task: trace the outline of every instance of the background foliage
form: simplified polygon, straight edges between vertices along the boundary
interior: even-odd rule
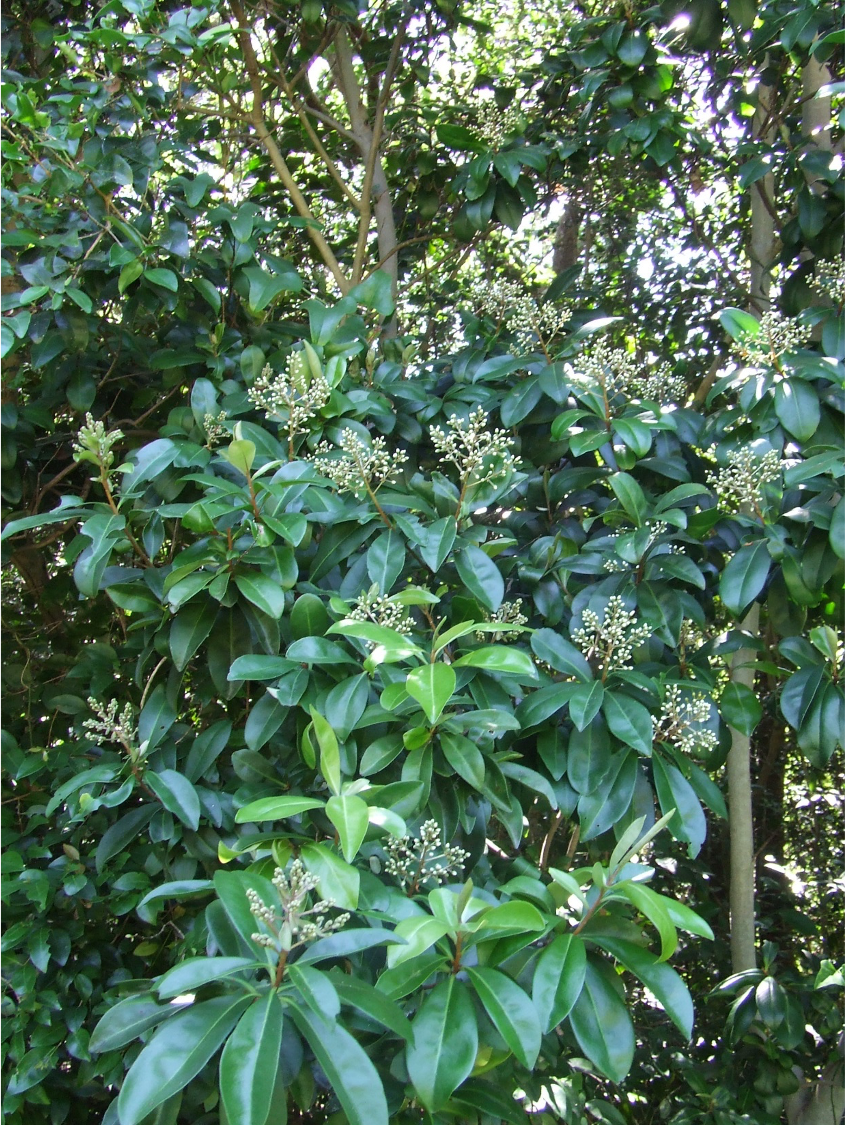
[[[180,4],[142,0],[62,4],[5,6],[2,489],[4,508],[4,1113],[10,1122],[120,1122],[445,1121],[773,1122],[799,1119],[814,1090],[838,1104],[835,1040],[842,1025],[842,643],[843,186],[837,75],[843,35],[825,4],[736,2],[605,9],[467,4]],[[723,771],[750,744],[756,848],[732,847],[756,878],[758,956],[731,967],[726,814],[743,819]]]

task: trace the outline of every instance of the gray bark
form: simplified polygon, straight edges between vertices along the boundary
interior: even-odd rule
[[[755,923],[755,861],[753,831],[753,808],[750,761],[751,757],[750,738],[731,727],[732,743],[727,762],[727,772],[730,819],[730,923],[732,969],[734,973],[756,968]],[[756,652],[752,649],[740,649],[734,655],[731,665],[731,680],[754,690]],[[742,628],[755,637],[759,630],[760,605],[755,602],[743,621]]]

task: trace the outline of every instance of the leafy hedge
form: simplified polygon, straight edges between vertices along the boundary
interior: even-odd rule
[[[597,323],[559,335],[553,359],[485,343],[485,321],[468,318],[468,346],[434,364],[414,366],[389,340],[380,354],[371,347],[373,318],[390,313],[388,280],[378,276],[333,307],[312,298],[302,342],[270,356],[249,348],[241,380],[197,378],[158,436],[118,459],[124,436],[89,416],[73,448],[94,473],[88,498],[67,496],[54,512],[9,522],[4,537],[56,525],[75,528],[60,557],[79,593],[68,627],[89,632],[51,696],[53,727],[40,734],[12,716],[3,737],[15,816],[7,822],[6,957],[14,1066],[4,1105],[14,1121],[82,1119],[94,1109],[108,1124],[185,1119],[258,1125],[284,1118],[284,1105],[341,1110],[353,1124],[416,1119],[416,1110],[518,1121],[573,1052],[615,1083],[624,1080],[636,1051],[626,981],[644,984],[687,1040],[694,1018],[688,989],[669,963],[681,931],[707,939],[710,927],[686,905],[651,889],[649,854],[665,854],[668,831],[695,857],[707,834],[705,807],[724,817],[724,800],[710,773],[725,759],[733,728],[750,734],[762,715],[757,697],[724,673],[737,648],[764,649],[740,624],[755,601],[787,662],[780,706],[805,752],[822,764],[836,748],[845,708],[835,632],[823,623],[802,634],[806,608],[822,603],[843,555],[839,420],[843,365],[784,334],[784,322],[728,311],[722,321],[747,356],[712,389],[706,413],[690,405],[683,381],[596,341]]]

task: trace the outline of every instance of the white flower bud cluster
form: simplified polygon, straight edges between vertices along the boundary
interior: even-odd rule
[[[137,735],[133,705],[127,702],[118,716],[118,700],[112,699],[106,707],[90,696],[87,701],[90,708],[98,718],[83,720],[82,727],[89,732],[89,737],[96,745],[101,745],[105,742],[117,742],[128,748],[134,746]]]
[[[413,623],[404,606],[392,601],[388,595],[379,594],[377,583],[370,590],[359,595],[354,606],[347,615],[351,619],[361,621],[369,621],[407,635],[412,631]]]
[[[574,631],[571,636],[588,660],[597,659],[597,668],[605,673],[615,670],[631,669],[630,661],[635,649],[651,636],[652,630],[648,624],[636,625],[636,614],[625,609],[623,599],[618,595],[613,595],[609,599],[601,617],[592,609],[585,609],[582,614],[583,627]]]
[[[492,614],[485,613],[485,618],[488,622],[495,623],[510,624],[520,627],[527,624],[528,619],[521,611],[524,599],[518,598],[513,601],[503,601],[498,609]],[[497,641],[514,641],[520,638],[521,628],[501,632],[496,635]],[[483,631],[476,631],[475,637],[480,641],[488,639],[488,635]]]
[[[100,420],[95,421],[92,414],[88,411],[85,423],[78,432],[77,439],[73,444],[73,458],[75,462],[88,461],[100,466],[107,474],[114,463],[113,446],[125,436],[120,429],[106,431],[104,423]]]
[[[632,377],[626,391],[628,397],[661,404],[685,402],[688,396],[687,381],[680,375],[674,375],[668,362],[658,366],[642,367]]]
[[[762,499],[762,489],[764,485],[780,478],[782,469],[781,456],[777,450],[769,450],[760,457],[751,446],[745,446],[728,452],[729,465],[708,474],[707,481],[715,490],[723,506],[733,508],[749,505],[758,507]]]
[[[696,751],[711,752],[718,746],[718,739],[715,733],[704,726],[710,719],[710,703],[703,693],[685,693],[679,685],[667,685],[661,705],[661,713],[654,727],[654,740],[660,742],[670,742],[687,755]]]
[[[841,258],[835,261],[823,260],[816,263],[817,270],[815,278],[810,282],[810,287],[820,295],[829,297],[835,306],[840,310],[845,303],[845,259]]]
[[[321,442],[310,459],[320,473],[329,478],[340,491],[349,491],[360,497],[370,490],[374,493],[383,484],[391,480],[407,460],[407,454],[401,450],[388,451],[384,437],[374,437],[369,447],[351,428],[345,428],[340,435],[339,449],[325,441]]]
[[[385,845],[386,856],[385,871],[399,879],[401,883],[409,888],[413,895],[426,880],[443,883],[463,870],[466,862],[469,858],[469,853],[459,846],[448,844],[441,846],[441,831],[436,821],[428,820],[421,826],[419,838],[407,837],[390,839]]]
[[[204,415],[203,426],[206,436],[206,448],[212,449],[228,434],[223,425],[227,417],[225,410],[221,410],[216,416],[207,411]]]
[[[476,104],[477,123],[472,130],[492,149],[499,149],[513,133],[522,133],[522,114],[514,103],[501,110],[492,99],[479,100]]]
[[[287,418],[287,427],[290,435],[305,431],[309,422],[329,400],[331,388],[322,376],[311,377],[307,364],[297,354],[289,358],[286,371],[278,375],[274,374],[269,364],[265,366],[246,394],[255,407],[276,418]]]
[[[350,915],[344,912],[331,919],[324,916],[336,905],[331,899],[324,899],[310,907],[306,906],[308,893],[318,887],[319,879],[307,871],[299,858],[291,862],[289,876],[280,868],[276,868],[272,882],[279,895],[282,910],[267,906],[259,894],[252,887],[246,890],[251,914],[270,933],[260,930],[250,936],[257,945],[279,952],[288,951],[299,945],[314,941],[340,929],[349,921]]]
[[[685,649],[696,650],[704,645],[706,641],[706,637],[700,628],[692,621],[688,618],[684,618],[682,622],[679,634],[679,647]]]
[[[577,361],[577,367],[573,374],[573,381],[586,389],[600,389],[609,399],[621,391],[630,396],[630,388],[633,382],[637,378],[640,367],[634,355],[623,349],[612,349],[606,341],[601,340],[596,343],[588,354],[582,355]]]
[[[549,340],[562,332],[573,314],[570,306],[556,306],[549,303],[540,306],[520,283],[502,280],[497,282],[473,285],[471,292],[475,305],[481,314],[494,316],[503,322],[504,328],[516,337],[515,354],[523,354],[535,350],[538,336],[541,342]]]
[[[772,309],[762,314],[758,334],[753,338],[746,338],[739,347],[740,355],[752,362],[770,362],[786,352],[795,350],[809,341],[811,333],[810,327],[800,325],[793,319],[785,317]]]
[[[614,556],[604,560],[603,565],[604,570],[611,573],[616,573],[628,570],[628,564],[619,558]]]
[[[506,479],[518,464],[519,460],[512,452],[514,440],[504,429],[487,430],[488,414],[480,407],[476,407],[466,423],[454,413],[448,420],[448,433],[438,426],[431,428],[430,435],[435,449],[440,456],[442,464],[451,463],[455,465],[460,475],[462,489],[493,481]]]

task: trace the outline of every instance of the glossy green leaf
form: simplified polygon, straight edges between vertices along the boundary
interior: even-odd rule
[[[604,697],[604,688],[601,682],[597,681],[590,682],[576,685],[569,700],[569,714],[578,730],[582,732],[592,720],[601,708]]]
[[[762,717],[762,706],[754,692],[746,686],[732,681],[725,688],[719,701],[719,708],[722,716],[730,726],[750,737]]]
[[[164,807],[174,814],[188,827],[195,831],[199,825],[201,810],[199,798],[195,788],[185,776],[174,770],[166,769],[158,772],[148,770],[144,776],[145,782],[158,798]]]
[[[143,1032],[175,1014],[176,1010],[172,1005],[159,1003],[147,994],[128,997],[120,1001],[106,1011],[93,1030],[89,1043],[89,1050],[94,1054],[117,1049],[126,1046],[134,1040]]]
[[[582,989],[569,1015],[570,1024],[583,1053],[612,1081],[621,1083],[627,1075],[633,1061],[635,1042],[634,1030],[625,1004],[611,985],[592,963],[588,961]]]
[[[227,1041],[221,1056],[219,1073],[220,1093],[229,1125],[266,1125],[275,1087],[283,1027],[283,1010],[277,994],[271,991],[255,1001],[249,1009],[244,1013]]]
[[[667,908],[667,901],[644,884],[624,880],[616,885],[616,891],[634,905],[654,926],[660,936],[661,944],[661,963],[669,959],[677,946],[677,932],[673,921]]]
[[[662,812],[667,813],[674,808],[676,812],[669,822],[669,829],[676,838],[688,843],[688,851],[691,857],[697,855],[706,837],[706,820],[700,803],[691,785],[677,768],[661,757],[655,756],[653,760],[653,767],[655,787]]]
[[[609,730],[624,743],[646,757],[651,755],[653,739],[653,722],[651,714],[645,706],[627,695],[607,692],[603,698],[602,711]]]
[[[383,945],[401,945],[403,940],[396,932],[374,928],[345,928],[340,931],[323,938],[308,946],[298,958],[296,963],[302,966],[333,958],[345,958],[361,951]]]
[[[459,575],[469,591],[481,605],[492,612],[498,609],[504,597],[504,580],[496,564],[483,550],[475,546],[466,546],[457,554],[456,564]]]
[[[320,770],[331,792],[335,795],[339,794],[341,785],[341,777],[340,756],[338,742],[330,723],[312,707],[310,711],[314,730],[320,749]]]
[[[322,843],[307,843],[302,846],[300,854],[306,869],[319,879],[318,892],[322,898],[331,900],[338,906],[345,910],[353,910],[357,908],[360,889],[360,875],[356,868],[348,864]]]
[[[340,1012],[340,1000],[330,978],[324,972],[309,965],[301,965],[295,963],[288,966],[286,975],[295,986],[308,1007],[319,1017],[336,1018]]]
[[[612,474],[608,479],[608,483],[625,511],[634,521],[638,527],[643,525],[649,510],[647,501],[640,485],[630,474],[623,472]]]
[[[505,673],[531,679],[537,679],[537,669],[529,654],[523,650],[502,645],[489,645],[473,650],[458,657],[453,663],[453,667],[476,667],[489,671]]]
[[[272,618],[277,619],[283,617],[285,606],[285,597],[284,592],[275,582],[261,574],[253,572],[249,574],[235,573],[235,583],[239,590],[249,602]]]
[[[423,953],[447,933],[449,927],[447,923],[428,915],[415,915],[399,921],[394,931],[396,935],[404,940],[405,944],[392,946],[387,952],[388,967],[392,968],[413,960]]]
[[[419,553],[427,567],[434,573],[438,572],[448,556],[455,542],[457,527],[454,517],[448,516],[433,523],[422,530],[423,539],[419,547]]]
[[[551,628],[540,628],[531,635],[531,648],[538,658],[548,664],[555,670],[582,682],[587,682],[593,678],[590,666],[581,651]]]
[[[307,1009],[298,1008],[293,1011],[293,1019],[310,1046],[319,1064],[329,1080],[350,1125],[388,1125],[388,1111],[382,1082],[368,1055],[352,1036],[336,1022],[325,1019]]]
[[[350,864],[358,852],[366,834],[369,824],[368,806],[360,797],[348,794],[330,796],[325,806],[326,814],[336,828],[345,860]]]
[[[265,821],[273,821],[293,817],[310,810],[324,807],[325,802],[319,799],[296,796],[281,796],[279,797],[263,798],[249,803],[238,810],[235,817],[236,823],[257,823]]]
[[[377,585],[381,594],[388,594],[399,577],[405,565],[405,547],[399,532],[392,529],[383,533],[372,543],[367,552],[367,569],[370,581]]]
[[[594,942],[615,957],[623,966],[631,972],[650,990],[685,1037],[689,1039],[692,1034],[694,1015],[693,1003],[688,988],[677,972],[649,951],[629,941],[615,937],[595,936]]]
[[[558,934],[539,956],[532,984],[532,997],[544,1034],[559,1025],[570,1012],[582,989],[587,966],[586,949],[584,943],[580,938],[571,934]]]
[[[456,675],[451,665],[440,662],[426,664],[413,670],[408,674],[405,686],[409,695],[419,703],[430,723],[435,723],[454,693],[456,685]]]
[[[400,1007],[366,982],[343,974],[333,974],[332,981],[343,1004],[354,1008],[381,1024],[406,1041],[411,1039],[413,1034],[412,1025]]]
[[[160,1028],[136,1058],[121,1087],[118,1104],[121,1125],[137,1125],[160,1104],[186,1086],[206,1064],[220,1047],[249,1003],[250,997],[223,996],[192,1005],[177,1013]]]
[[[493,1023],[510,1049],[525,1067],[533,1069],[539,1053],[541,1042],[541,1029],[536,1010],[530,998],[517,984],[502,972],[491,968],[467,968],[468,976]]]
[[[192,957],[184,960],[162,976],[154,987],[161,999],[168,999],[184,994],[190,993],[209,982],[223,979],[237,973],[255,968],[256,964],[254,960],[238,957]]]
[[[406,1046],[406,1062],[409,1075],[419,1098],[431,1113],[445,1104],[451,1094],[469,1075],[474,1065],[478,1046],[478,1036],[474,1010],[465,984],[451,976],[446,980],[436,985],[423,1002],[413,1022],[414,1040]]]
[[[754,544],[741,547],[727,564],[721,576],[719,590],[722,601],[728,610],[736,616],[741,616],[763,590],[771,565],[771,557],[765,540],[761,540]]]
[[[802,380],[794,379],[780,381],[775,388],[775,413],[786,430],[799,441],[806,442],[814,435],[819,425],[821,413],[819,398],[814,386]]]
[[[440,746],[447,761],[457,774],[477,790],[481,790],[485,780],[485,769],[484,758],[476,744],[464,736],[441,730],[439,736]]]

